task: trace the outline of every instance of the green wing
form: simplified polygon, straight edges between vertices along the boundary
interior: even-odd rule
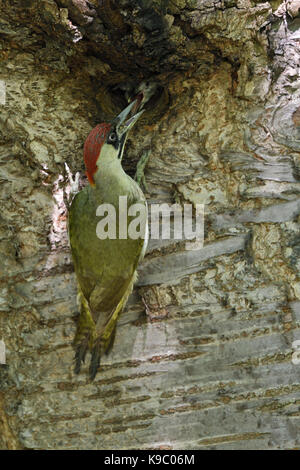
[[[82,292],[90,307],[95,323],[105,324],[126,293],[133,279],[143,246],[144,240],[140,238],[136,240],[128,239],[110,239],[100,240],[96,234],[96,227],[100,219],[96,215],[96,210],[101,201],[97,200],[96,203],[91,199],[88,186],[74,197],[69,213],[69,237],[76,275]]]

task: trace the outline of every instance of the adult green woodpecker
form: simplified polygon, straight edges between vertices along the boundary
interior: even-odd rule
[[[147,214],[145,197],[137,183],[124,172],[121,162],[128,133],[144,111],[137,112],[136,99],[128,106],[110,123],[99,124],[89,133],[84,146],[84,160],[89,184],[75,196],[69,209],[68,225],[70,244],[78,286],[78,297],[80,312],[74,344],[75,348],[75,373],[79,373],[87,352],[91,351],[89,374],[92,381],[99,368],[101,355],[107,351],[113,343],[118,316],[124,307],[135,282],[137,265],[144,255],[147,243]],[[124,234],[124,227],[121,227],[122,236],[120,236],[120,225],[125,223],[128,228],[133,218],[129,211],[123,214],[119,204],[120,196],[127,197],[127,208],[138,203],[144,208],[142,233],[137,239]],[[97,209],[105,203],[113,206],[116,216],[116,238],[100,238],[97,234],[97,225],[99,221]]]

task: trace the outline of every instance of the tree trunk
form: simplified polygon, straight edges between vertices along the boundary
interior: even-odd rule
[[[300,35],[299,1],[201,0],[2,0],[0,26],[1,189],[0,242],[1,264],[0,306],[0,337],[6,344],[7,365],[0,366],[0,447],[15,449],[286,449],[299,448],[300,361],[296,350],[300,335],[300,290],[299,233],[300,103],[299,80]],[[73,374],[73,341],[77,314],[75,278],[68,245],[63,188],[68,186],[63,162],[83,174],[83,142],[93,126],[125,107],[125,86],[134,86],[145,79],[156,80],[161,87],[149,110],[131,133],[125,153],[125,168],[132,175],[137,161],[148,149],[152,152],[145,172],[148,202],[205,204],[205,249],[186,252],[184,243],[151,241],[146,258],[140,268],[139,281],[119,321],[114,348],[103,359],[94,383],[88,380],[86,364],[78,377]]]

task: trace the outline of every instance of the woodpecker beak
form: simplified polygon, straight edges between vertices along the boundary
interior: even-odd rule
[[[143,114],[144,110],[141,111],[135,114],[128,119],[127,118],[133,109],[136,109],[137,101],[138,100],[135,100],[127,106],[112,122],[116,124],[116,130],[119,136],[120,137],[121,137],[125,134],[127,134],[130,129],[131,129],[142,114]]]
[[[143,114],[144,110],[143,110],[132,116],[128,119],[127,118],[135,107],[136,105],[136,100],[135,100],[127,106],[113,121],[112,124],[116,126],[115,128],[120,140],[120,143],[118,151],[118,157],[121,161],[122,159],[125,145],[129,131],[134,125],[141,115]]]

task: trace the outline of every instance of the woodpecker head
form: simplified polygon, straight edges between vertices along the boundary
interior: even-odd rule
[[[86,168],[86,174],[91,185],[95,185],[95,181],[94,177],[99,167],[101,168],[101,161],[106,162],[117,159],[121,161],[123,154],[125,145],[129,130],[130,130],[145,110],[135,113],[140,107],[136,100],[134,100],[110,123],[103,123],[99,124],[91,131],[84,144],[84,160]],[[134,114],[128,119],[127,118],[134,108],[135,110]]]

